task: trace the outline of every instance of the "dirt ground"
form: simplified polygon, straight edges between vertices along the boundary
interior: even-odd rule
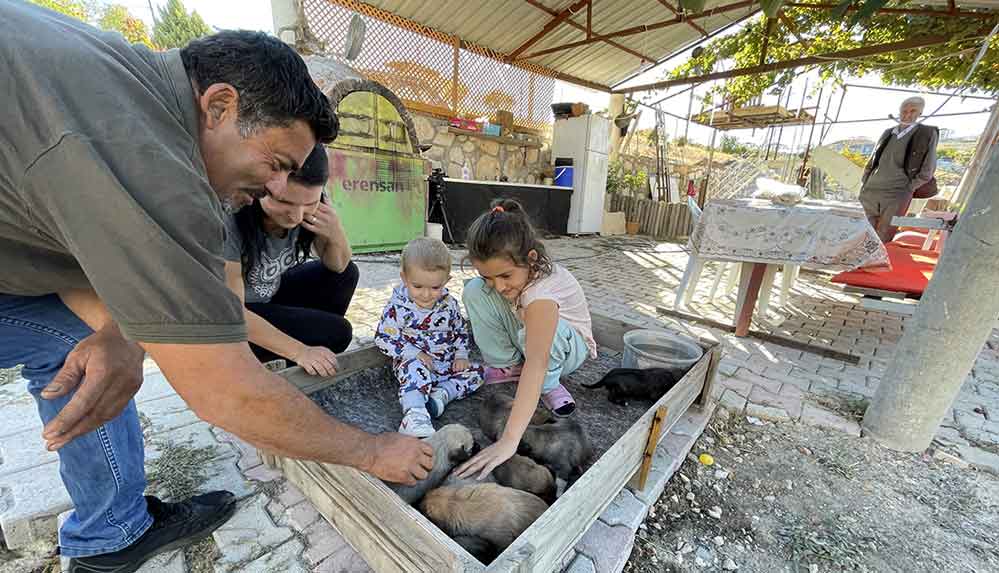
[[[750,423],[745,416],[730,416],[720,409],[640,529],[625,573],[677,573],[736,570],[741,573],[810,572],[999,572],[999,481],[994,476],[948,465],[918,454],[902,454],[882,448],[873,441],[799,424]],[[701,465],[694,456],[707,452],[715,458],[712,466]]]

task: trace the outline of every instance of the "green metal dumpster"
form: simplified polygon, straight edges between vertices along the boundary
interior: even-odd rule
[[[427,193],[425,160],[419,156],[416,134],[410,116],[397,96],[379,83],[365,79],[335,58],[309,56],[305,59],[314,80],[331,101],[340,121],[339,136],[328,148],[330,163],[330,177],[326,190],[342,221],[353,251],[358,253],[401,250],[409,240],[424,235]]]

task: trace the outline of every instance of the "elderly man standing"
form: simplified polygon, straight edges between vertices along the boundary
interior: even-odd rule
[[[432,447],[415,439],[391,433],[372,435],[333,419],[282,378],[268,372],[250,352],[240,299],[225,286],[223,213],[262,197],[286,200],[289,174],[297,171],[317,144],[334,139],[338,124],[327,99],[310,78],[304,61],[281,41],[258,32],[224,32],[196,40],[180,51],[155,52],[67,17],[17,0],[0,3],[0,213],[0,369],[19,365],[38,407],[48,448],[59,453],[62,478],[75,508],[58,535],[62,554],[70,558],[69,573],[131,573],[152,556],[208,535],[235,511],[234,495],[221,491],[168,502],[144,495],[143,438],[133,397],[142,382],[143,353],[151,354],[177,393],[199,417],[260,447],[288,456],[356,467],[389,481],[413,483],[432,467]]]
[[[885,131],[880,138],[865,168],[859,199],[869,220],[883,242],[891,242],[898,229],[890,223],[893,217],[905,215],[915,191],[930,183],[934,178],[938,132],[936,127],[915,123],[926,105],[921,97],[911,97],[902,102],[899,112],[899,125]]]

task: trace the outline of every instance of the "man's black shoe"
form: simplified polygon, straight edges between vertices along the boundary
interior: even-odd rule
[[[152,496],[146,496],[148,509],[153,518],[153,524],[142,536],[131,545],[113,553],[70,559],[69,573],[131,573],[139,569],[143,563],[160,553],[183,547],[205,537],[227,521],[236,511],[236,499],[232,493],[225,491],[217,491],[195,496],[180,503],[165,503]]]

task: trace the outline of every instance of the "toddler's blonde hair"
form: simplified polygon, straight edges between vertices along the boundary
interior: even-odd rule
[[[438,271],[451,272],[451,257],[448,248],[441,240],[428,237],[421,237],[409,241],[402,253],[401,260],[402,271],[405,272],[409,268],[417,268],[427,271]]]

